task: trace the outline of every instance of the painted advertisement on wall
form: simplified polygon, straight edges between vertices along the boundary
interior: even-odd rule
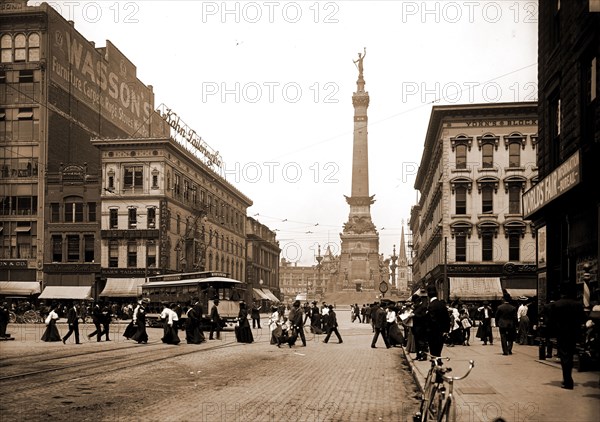
[[[136,68],[110,41],[106,40],[106,47],[97,48],[76,31],[72,25],[58,17],[50,20],[49,29],[48,71],[51,81],[70,93],[77,99],[124,131],[130,137],[146,137],[150,135],[151,119],[154,109],[154,93],[136,78]]]

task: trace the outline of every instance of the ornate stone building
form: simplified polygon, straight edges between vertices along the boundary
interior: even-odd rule
[[[535,152],[537,141],[537,103],[506,103],[441,106],[433,106],[425,141],[424,150],[414,188],[420,191],[420,202],[412,208],[410,226],[413,237],[413,280],[420,285],[435,283],[443,299],[481,300],[501,299],[503,287],[514,296],[536,296],[535,237],[530,222],[524,219],[521,199],[523,192],[538,182]]]

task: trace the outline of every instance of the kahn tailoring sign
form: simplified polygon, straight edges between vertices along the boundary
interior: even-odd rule
[[[580,152],[577,151],[551,173],[526,192],[524,194],[522,198],[523,202],[523,215],[525,219],[529,218],[532,214],[540,209],[556,198],[563,194],[575,186],[580,182],[581,169]]]

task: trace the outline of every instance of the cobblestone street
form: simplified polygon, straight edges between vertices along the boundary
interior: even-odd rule
[[[343,345],[334,338],[327,344],[322,343],[323,336],[307,335],[307,347],[296,346],[279,348],[269,344],[268,329],[254,330],[255,344],[238,344],[230,331],[223,334],[222,340],[209,341],[201,345],[164,346],[160,341],[161,330],[150,329],[150,344],[139,345],[123,340],[115,333],[112,342],[86,342],[82,345],[40,342],[32,326],[11,325],[10,330],[17,340],[0,344],[1,383],[0,392],[7,399],[2,402],[0,412],[3,421],[38,420],[44,419],[68,420],[245,421],[409,421],[418,405],[416,386],[400,347],[386,350],[381,341],[378,349],[370,349],[371,327],[365,324],[350,323],[349,312],[338,312]],[[125,325],[114,325],[114,330],[123,329]],[[35,326],[41,336],[42,325]]]

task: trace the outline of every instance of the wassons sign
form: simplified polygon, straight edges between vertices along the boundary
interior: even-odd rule
[[[524,218],[528,218],[534,213],[553,200],[566,192],[575,186],[580,182],[580,152],[577,151],[558,167],[526,192],[523,194],[523,212]]]
[[[153,92],[137,79],[135,66],[107,39],[105,47],[97,49],[64,20],[59,18],[51,20],[49,61],[49,72],[52,82],[58,85],[123,130],[130,136],[143,137],[149,136],[150,119],[154,108]]]

